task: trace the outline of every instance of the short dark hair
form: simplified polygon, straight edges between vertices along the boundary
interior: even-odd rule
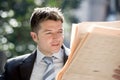
[[[31,28],[33,32],[37,32],[38,31],[40,27],[40,23],[47,20],[52,20],[56,21],[60,20],[63,24],[64,19],[63,15],[60,9],[59,9],[55,7],[51,8],[52,7],[45,7],[41,8],[35,8],[31,16],[30,21]]]

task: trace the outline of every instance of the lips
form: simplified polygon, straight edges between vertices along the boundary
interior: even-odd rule
[[[60,43],[58,42],[52,42],[51,45],[54,46],[59,46]]]
[[[52,46],[58,46],[60,44],[52,44]]]

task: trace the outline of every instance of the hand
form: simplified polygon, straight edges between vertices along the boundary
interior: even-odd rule
[[[114,73],[112,77],[117,80],[120,80],[120,65],[117,70],[116,68],[115,71],[114,69],[115,75]]]

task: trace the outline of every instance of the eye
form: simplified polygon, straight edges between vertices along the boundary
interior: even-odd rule
[[[52,32],[46,32],[46,34],[52,34]]]
[[[59,33],[63,33],[63,31],[61,30],[59,31],[57,32]]]

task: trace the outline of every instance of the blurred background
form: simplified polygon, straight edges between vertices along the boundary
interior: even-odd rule
[[[65,21],[63,25],[65,30],[65,38],[64,42],[67,47],[71,46],[70,45],[70,41],[71,29],[73,23],[79,23],[85,21],[110,21],[119,20],[120,18],[120,0],[0,0],[0,51],[2,51],[5,53],[6,53],[7,58],[15,57],[16,56],[29,53],[35,49],[36,47],[35,43],[32,40],[29,33],[30,33],[30,28],[29,19],[31,15],[31,14],[35,7],[43,7],[48,6],[52,7],[56,7],[61,8],[65,18]]]

